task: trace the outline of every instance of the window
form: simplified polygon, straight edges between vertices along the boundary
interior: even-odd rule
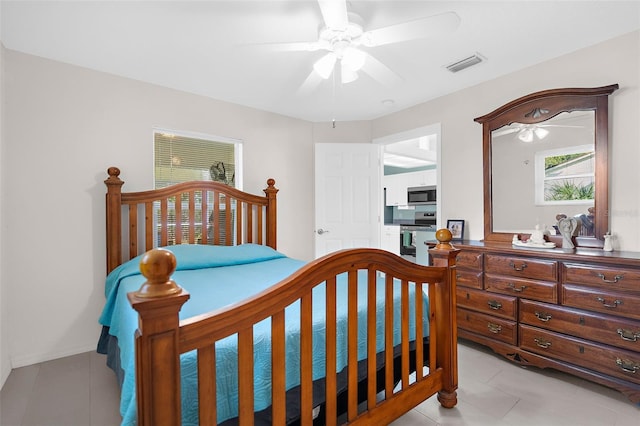
[[[240,142],[202,135],[192,136],[187,136],[165,131],[154,131],[155,167],[155,187],[160,188],[176,183],[194,180],[210,180],[219,181],[234,187],[240,187],[239,183],[238,164],[237,157],[239,157],[241,146]]]
[[[180,134],[170,131],[154,130],[154,174],[155,188],[161,188],[177,183],[195,180],[211,180],[219,182],[241,189],[240,161],[241,157],[241,142],[224,138],[190,134]],[[186,241],[176,241],[176,212],[180,213],[180,222],[184,224],[189,223],[189,194],[185,193],[181,196],[180,205],[176,206],[177,201],[173,200],[167,207],[168,234],[166,244],[179,244]],[[203,221],[202,214],[202,194],[195,194],[195,205],[194,209],[196,225],[199,230],[198,233],[207,232],[209,243],[214,244],[213,230],[210,224],[212,218]],[[161,223],[161,205],[157,202],[154,206],[154,216],[157,223]],[[207,201],[205,211],[212,212],[213,200],[212,195],[208,194],[204,197]],[[218,244],[226,244],[226,231],[220,228]],[[223,224],[227,212],[223,209],[218,213]],[[158,232],[157,237],[158,245],[164,245]],[[235,205],[231,205],[231,215],[235,213]],[[184,230],[181,235],[186,236],[187,225],[184,225]],[[223,199],[219,205],[224,206]]]
[[[595,167],[595,151],[591,144],[546,151],[541,151],[535,154],[536,194],[536,204],[543,205],[556,204],[560,205],[573,204],[593,204],[594,197]]]

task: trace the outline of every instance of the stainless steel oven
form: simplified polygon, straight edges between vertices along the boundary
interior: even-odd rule
[[[428,250],[424,245],[425,233],[429,233],[429,236],[436,231],[436,212],[416,212],[413,223],[409,223],[401,225],[400,230],[400,256],[411,261],[416,262],[417,256],[417,250]],[[423,246],[421,248],[421,241]]]

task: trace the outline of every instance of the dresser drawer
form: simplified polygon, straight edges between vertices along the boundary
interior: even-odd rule
[[[618,291],[631,291],[640,293],[640,270],[620,268],[611,268],[594,265],[590,266],[574,264],[564,264],[562,269],[563,271],[563,282],[568,283],[582,285],[596,286],[603,289]]]
[[[485,290],[510,295],[552,303],[557,303],[557,283],[553,282],[536,281],[485,274]]]
[[[482,271],[476,271],[460,269],[456,268],[456,282],[458,286],[473,287],[473,288],[482,289],[483,287],[483,275]]]
[[[495,274],[508,275],[516,277],[537,279],[549,281],[557,281],[557,262],[538,259],[530,259],[513,256],[493,255],[489,254],[485,256],[485,272]]]
[[[640,295],[638,296],[620,292],[604,292],[594,288],[569,285],[562,285],[562,305],[575,307],[635,319],[640,319]]]
[[[456,265],[461,268],[472,269],[481,271],[483,264],[483,254],[478,252],[468,251],[463,250],[456,256]]]
[[[606,315],[532,301],[520,299],[519,306],[519,322],[542,328],[622,348],[636,351],[640,353],[640,321],[627,320]]]
[[[516,320],[517,298],[467,288],[457,287],[457,302],[459,306],[476,311],[509,319]]]
[[[513,345],[517,345],[517,326],[515,322],[468,310],[461,308],[457,308],[457,317],[458,327],[475,333],[481,335]]]
[[[640,353],[633,352],[604,345],[597,344],[580,339],[521,324],[520,329],[520,347],[526,350],[552,358],[560,360],[606,374],[640,384]]]

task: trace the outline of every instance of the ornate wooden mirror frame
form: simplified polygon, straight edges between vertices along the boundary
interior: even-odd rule
[[[576,238],[577,245],[591,247],[603,247],[603,236],[609,229],[608,160],[608,96],[618,89],[618,84],[595,88],[565,88],[542,91],[527,95],[508,103],[488,114],[473,120],[483,125],[483,155],[484,167],[483,171],[484,189],[484,233],[485,241],[511,241],[513,234],[504,232],[494,232],[492,185],[492,131],[514,123],[530,124],[539,123],[550,119],[563,112],[580,111],[594,111],[595,115],[594,147],[595,151],[595,195],[594,199],[595,209],[595,231],[593,236]]]

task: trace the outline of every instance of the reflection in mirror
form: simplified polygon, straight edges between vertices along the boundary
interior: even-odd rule
[[[559,217],[576,217],[581,224],[579,236],[594,236],[594,219],[593,215],[595,188],[595,168],[594,135],[595,115],[593,111],[574,111],[561,113],[546,121],[531,124],[513,123],[492,131],[492,178],[493,232],[518,233],[531,233],[537,224],[542,229],[548,228],[551,234],[555,234],[554,226]]]
[[[617,84],[592,88],[559,88],[532,93],[507,103],[488,114],[474,119],[483,126],[484,241],[510,242],[514,234],[530,234],[537,225],[546,225],[552,231],[559,218],[567,217],[572,224],[578,218],[585,226],[572,243],[584,247],[602,247],[605,234],[609,229],[608,158],[608,97],[619,88]],[[563,240],[558,235],[550,235],[557,241]]]

